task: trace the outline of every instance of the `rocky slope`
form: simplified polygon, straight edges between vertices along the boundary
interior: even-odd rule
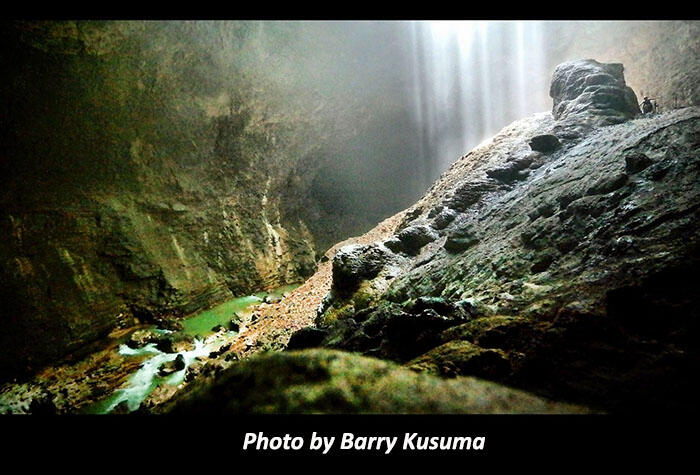
[[[371,244],[342,247],[333,258],[331,290],[319,309],[316,328],[304,329],[292,336],[289,346],[294,349],[318,345],[358,352],[402,363],[411,368],[450,377],[458,375],[479,376],[529,390],[548,397],[613,410],[692,408],[692,377],[700,366],[696,347],[698,312],[697,278],[700,199],[698,150],[700,109],[694,106],[651,117],[639,117],[635,95],[625,84],[621,65],[603,64],[591,60],[566,63],[556,68],[552,83],[553,113],[540,114],[514,123],[455,163],[419,202],[408,210],[393,236]]]
[[[9,66],[0,75],[0,141],[0,228],[6,238],[0,242],[0,381],[31,373],[72,353],[74,360],[109,344],[108,333],[143,321],[176,326],[171,320],[241,294],[304,279],[316,269],[318,257],[340,239],[359,232],[413,202],[423,190],[420,127],[409,110],[414,98],[407,94],[415,58],[408,54],[409,23],[199,22],[67,22],[6,22],[0,32],[0,49]],[[242,355],[284,345],[292,331],[311,322],[310,312],[334,282],[333,294],[325,301],[322,325],[383,304],[424,295],[455,297],[472,291],[494,311],[520,317],[522,292],[542,292],[518,272],[548,272],[569,259],[578,239],[590,232],[588,219],[605,219],[612,206],[628,206],[642,219],[623,191],[646,196],[645,173],[661,193],[683,173],[659,154],[690,153],[691,110],[636,123],[629,90],[618,87],[620,68],[595,66],[579,86],[566,87],[553,114],[520,122],[455,166],[417,207],[395,216],[339,254],[338,265],[321,261],[318,274],[286,303],[260,308],[260,319],[233,348]],[[697,104],[697,22],[664,22],[645,30],[627,24],[625,48],[608,34],[618,26],[607,25],[595,36],[594,47],[634,58],[635,83],[668,104]],[[599,147],[629,160],[627,179],[606,164],[604,174],[568,166],[572,194],[552,204],[540,187],[530,198],[538,202],[535,210],[521,192],[563,172],[553,164],[574,161],[570,153],[588,157],[588,147]],[[678,190],[656,215],[662,221],[620,236],[618,251],[651,229],[689,218],[677,197],[690,195]],[[637,157],[602,140],[573,148],[597,136],[599,127],[626,121],[614,131],[641,151]],[[458,266],[491,257],[497,260],[498,276],[466,278]],[[476,219],[494,246],[524,227],[538,232],[522,231],[522,249],[503,244],[503,256],[472,231]],[[592,48],[580,40],[588,25],[573,26],[565,50],[548,52],[550,59]],[[511,310],[491,294],[481,299],[484,285],[514,297]],[[596,192],[575,188],[595,175],[603,180],[610,172],[613,182],[597,184]],[[554,316],[564,300],[555,288],[546,315]],[[515,272],[525,287],[512,290],[500,281]],[[508,219],[482,209],[491,205],[507,209]],[[492,238],[504,218],[509,228],[499,240]],[[533,142],[533,155],[521,137],[546,134]],[[531,224],[520,223],[522,208],[531,211]],[[552,228],[557,215],[567,225],[566,232]],[[608,188],[619,204],[604,204]],[[417,348],[431,349],[435,339],[427,338]],[[295,341],[318,341],[319,332]],[[365,248],[372,240],[385,241],[387,245]],[[415,367],[437,367],[423,359]],[[408,312],[423,312],[424,301]],[[446,263],[443,277],[434,267]],[[464,165],[482,159],[484,166]],[[658,74],[648,65],[661,64]]]

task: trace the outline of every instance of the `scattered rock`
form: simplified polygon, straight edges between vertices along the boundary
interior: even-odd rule
[[[223,345],[216,350],[212,352],[209,353],[209,358],[217,358],[223,354],[231,348],[231,343],[228,343]]]
[[[178,354],[174,360],[163,363],[159,368],[159,374],[162,376],[166,376],[175,372],[180,371],[184,369],[186,365],[184,355]]]
[[[128,347],[136,349],[140,348],[150,343],[157,342],[162,339],[163,335],[159,333],[152,330],[137,330],[132,333],[126,343]]]

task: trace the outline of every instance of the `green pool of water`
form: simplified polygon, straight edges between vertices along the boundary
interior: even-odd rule
[[[263,299],[254,295],[238,298],[224,303],[196,315],[183,320],[183,331],[191,335],[205,336],[214,333],[211,329],[217,325],[221,324],[226,326],[235,313],[242,315],[249,311],[252,306],[261,302]]]
[[[264,292],[261,292],[253,295],[237,298],[219,305],[193,316],[186,318],[183,322],[183,331],[192,336],[200,336],[205,337],[214,333],[211,329],[220,324],[226,326],[235,313],[243,316],[251,312],[254,305],[261,303],[266,296],[271,296],[281,298],[284,294],[293,290],[301,284],[291,284]]]

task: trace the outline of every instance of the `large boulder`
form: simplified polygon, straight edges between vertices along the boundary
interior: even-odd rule
[[[215,378],[203,375],[158,408],[155,412],[181,414],[311,413],[579,413],[588,411],[581,407],[551,402],[529,394],[475,378],[461,377],[449,380],[408,370],[391,363],[338,351],[320,350],[308,350],[300,352],[268,353],[242,361],[226,370]]]
[[[185,359],[183,354],[178,354],[174,360],[163,363],[159,368],[159,376],[166,376],[181,370],[185,369],[186,365]]]
[[[640,112],[636,95],[632,89],[625,84],[623,65],[615,63],[607,64],[588,59],[567,62],[555,67],[549,93],[553,100],[552,114],[556,120],[564,122],[558,126],[558,136],[566,138],[577,137],[586,133],[596,126],[621,123],[636,117]]]
[[[373,278],[381,271],[387,258],[388,251],[376,245],[369,246],[355,245],[351,245],[342,248],[335,254],[332,265],[333,287],[341,292],[353,289],[363,280]]]

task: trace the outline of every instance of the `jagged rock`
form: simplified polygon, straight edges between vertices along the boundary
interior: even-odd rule
[[[228,343],[221,346],[216,350],[212,352],[209,353],[209,358],[217,358],[223,354],[231,348],[231,343]]]
[[[514,181],[526,179],[529,175],[529,171],[527,170],[521,169],[516,165],[512,163],[507,164],[507,165],[492,169],[486,170],[486,175],[494,179],[504,183],[510,183]]]
[[[190,382],[197,378],[203,371],[206,365],[206,364],[200,361],[195,361],[187,367],[185,378],[185,382]]]
[[[700,303],[694,285],[700,250],[700,170],[697,151],[700,108],[692,107],[634,121],[635,108],[622,77],[622,68],[588,63],[559,68],[553,88],[556,121],[544,114],[519,121],[456,163],[414,207],[429,210],[433,220],[446,208],[461,212],[445,229],[445,249],[424,248],[419,258],[408,255],[388,287],[378,286],[379,278],[365,285],[374,291],[371,306],[360,309],[332,295],[319,318],[329,332],[322,345],[403,362],[413,360],[425,363],[424,368],[452,375],[464,363],[472,374],[490,374],[506,383],[561,400],[579,401],[612,410],[627,411],[644,408],[693,410],[694,404],[689,377],[700,365],[693,343],[697,338]],[[454,303],[468,299],[464,321],[449,321],[435,306],[412,314],[400,304],[431,295]],[[528,155],[527,139],[554,130],[563,146],[548,158],[547,166],[529,168],[543,156]],[[501,186],[496,179],[483,180],[484,171],[504,168],[512,174],[527,162],[515,163],[525,157],[532,158],[525,180]],[[488,373],[493,361],[507,361],[509,371]],[[335,321],[323,318],[325,314],[343,308]],[[485,350],[496,359],[478,363]],[[479,347],[454,343],[438,350],[441,345],[457,340]],[[464,231],[467,243],[455,240]]]
[[[240,329],[240,320],[234,318],[229,321],[227,326],[229,331],[238,332]]]
[[[463,227],[458,227],[448,234],[445,242],[443,246],[449,253],[459,253],[464,251],[476,244],[479,240],[472,228],[468,226],[461,226]]]
[[[622,123],[635,117],[640,113],[637,99],[633,90],[626,85],[624,77],[622,64],[608,64],[589,59],[567,62],[559,65],[554,71],[549,94],[553,99],[552,114],[558,122],[554,131],[559,138],[578,139],[599,126]]]
[[[581,407],[550,402],[529,394],[475,378],[461,377],[449,380],[415,372],[383,361],[336,351],[320,350],[307,350],[299,352],[270,353],[252,357],[229,368],[215,378],[202,376],[155,410],[160,413],[185,414],[244,414],[264,412],[273,413],[543,413],[577,413],[589,411]]]
[[[163,336],[161,335],[157,342],[156,347],[159,350],[165,353],[177,353],[194,349],[194,338],[188,334],[182,333],[174,333]]]
[[[457,217],[458,213],[450,208],[443,209],[434,217],[432,226],[437,230],[441,230],[447,227]]]
[[[150,330],[137,330],[132,333],[126,343],[130,348],[140,348],[150,343],[157,342],[163,338],[163,334]]]
[[[590,187],[586,192],[587,195],[606,194],[610,193],[624,186],[628,181],[628,175],[624,173],[619,173],[614,175],[604,177]]]
[[[452,195],[446,198],[444,202],[446,206],[457,211],[463,212],[476,203],[485,195],[498,189],[498,185],[489,180],[480,180],[470,180],[463,183],[453,191]]]
[[[377,246],[368,246],[352,245],[341,248],[334,257],[332,271],[334,288],[341,290],[353,289],[361,280],[371,278],[377,275],[381,270],[387,258],[386,251]]]
[[[404,229],[397,234],[396,239],[388,243],[393,246],[389,248],[396,252],[404,252],[410,255],[416,254],[422,247],[438,238],[438,235],[430,227],[423,225],[414,225]]]
[[[529,140],[529,144],[532,150],[543,153],[550,153],[556,150],[562,146],[558,138],[555,135],[547,134],[536,136]],[[530,167],[530,164],[526,165]]]
[[[439,344],[439,333],[445,329],[467,321],[469,317],[462,308],[446,303],[443,299],[422,297],[404,307],[394,303],[388,304],[383,303],[376,307],[371,307],[362,312],[358,312],[353,318],[338,318],[328,329],[328,334],[323,341],[324,346],[362,353],[366,355],[379,357],[396,361],[406,361]]]
[[[626,169],[629,174],[633,174],[642,171],[654,163],[655,162],[641,152],[637,154],[633,154],[625,156]]]
[[[316,347],[321,345],[322,341],[326,338],[328,334],[327,330],[315,327],[305,327],[292,334],[286,348],[288,350],[293,350],[311,348]]]
[[[186,365],[184,355],[178,354],[174,360],[163,363],[159,368],[159,374],[162,376],[166,376],[175,372],[185,369]]]

